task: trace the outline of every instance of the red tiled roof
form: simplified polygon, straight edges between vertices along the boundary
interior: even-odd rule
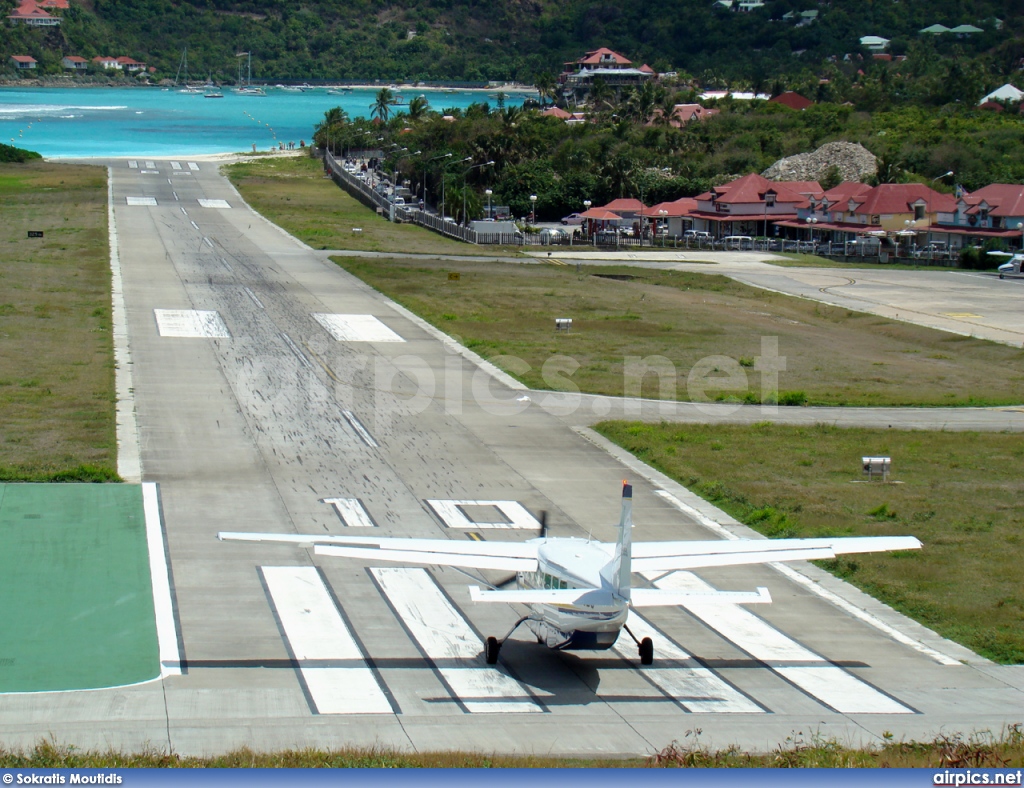
[[[941,194],[923,184],[910,183],[912,184],[880,184],[857,198],[860,203],[856,208],[856,213],[873,215],[909,213],[913,211],[912,204],[922,200],[926,203],[926,211],[936,211],[951,212],[955,210],[955,201],[952,196]]]
[[[724,204],[754,204],[763,202],[765,194],[769,191],[775,192],[777,202],[788,203],[802,203],[807,195],[821,193],[821,189],[817,182],[773,182],[755,173],[751,173],[730,183],[715,188],[712,193],[701,195],[697,198],[704,200],[713,199]]]
[[[84,63],[88,62],[86,59],[79,56],[65,56],[62,60],[67,62]]]
[[[989,215],[1003,217],[1024,217],[1024,186],[1017,184],[991,184],[973,192],[964,199],[966,203],[973,206],[977,206],[983,201],[989,205]]]
[[[619,65],[623,65],[627,66],[631,65],[631,61],[607,48],[603,47],[593,51],[587,52],[585,56],[577,61],[579,64],[588,65],[595,65],[600,63],[602,56],[613,55],[614,62]]]
[[[639,200],[632,198],[620,198],[607,203],[603,208],[608,211],[633,212],[639,213],[641,210],[646,211],[646,206]]]
[[[67,9],[69,8],[69,4],[68,0],[39,0],[38,5],[43,8]]]
[[[649,65],[643,64],[639,69],[641,72],[653,74],[656,73]]]
[[[552,116],[564,120],[572,117],[572,114],[556,106],[544,110],[540,114],[544,116]]]
[[[594,207],[589,209],[580,215],[582,218],[601,221],[618,220],[622,218],[620,215],[599,207]]]
[[[695,198],[687,198],[683,197],[675,201],[660,203],[649,208],[645,209],[645,215],[652,217],[658,217],[661,210],[665,210],[668,217],[677,217],[689,215],[689,212],[697,210],[697,202]]]
[[[814,104],[814,102],[793,91],[787,91],[769,100],[770,103],[777,103],[795,110],[803,110]]]
[[[841,183],[837,186],[825,192],[825,197],[831,206],[842,202],[844,211],[846,210],[846,206],[851,198],[859,198],[872,188],[866,184],[853,181],[847,181]]]
[[[12,55],[11,59],[19,63],[34,63],[38,62],[31,56],[19,55]]]
[[[27,0],[7,17],[14,20],[25,19],[48,19],[53,17],[42,9],[37,6],[33,0]]]

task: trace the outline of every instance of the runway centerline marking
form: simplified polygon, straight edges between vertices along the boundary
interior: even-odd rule
[[[230,334],[219,313],[215,311],[154,309],[159,336],[170,338],[230,338]]]
[[[274,567],[262,566],[260,570],[301,677],[318,714],[389,714],[394,710],[325,586],[315,567]],[[333,662],[352,663],[348,665],[332,666]],[[318,662],[329,663],[325,665],[309,664]]]
[[[287,334],[282,332],[280,336],[302,365],[308,369],[312,368],[308,359],[294,342]]]
[[[427,499],[426,502],[448,528],[459,529],[473,529],[478,528],[540,530],[540,524],[519,501]],[[500,512],[505,521],[481,522],[470,518],[464,507],[492,507]]]
[[[768,668],[819,702],[840,713],[853,714],[910,714],[914,711],[788,637],[763,619],[738,605],[720,602],[701,602],[695,598],[682,606],[722,637],[765,664]],[[657,587],[704,592],[716,589],[690,572],[677,571],[658,580]]]
[[[360,499],[356,498],[323,498],[322,502],[333,506],[336,513],[346,527],[376,527],[377,525]]]
[[[260,309],[265,309],[264,305],[261,301],[252,291],[249,287],[243,286],[243,290],[253,303]],[[224,263],[223,259],[221,262]]]
[[[403,338],[372,315],[313,313],[313,317],[336,341],[361,342],[406,342]]]
[[[461,614],[441,591],[425,569],[383,567],[370,569],[371,574],[408,631],[456,700],[470,713],[519,713],[544,711],[525,687],[495,666],[487,666],[484,660],[480,638]],[[435,661],[442,661],[444,666],[438,666]]]

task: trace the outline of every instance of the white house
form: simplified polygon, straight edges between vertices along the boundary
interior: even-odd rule
[[[889,46],[889,40],[878,36],[869,35],[860,38],[860,45],[874,52],[882,52]]]

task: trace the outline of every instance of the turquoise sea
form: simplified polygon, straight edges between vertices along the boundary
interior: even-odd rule
[[[328,109],[339,106],[352,117],[367,117],[378,88],[355,89],[337,96],[322,88],[293,92],[267,87],[265,96],[240,95],[224,88],[222,98],[207,98],[203,93],[189,94],[154,87],[32,88],[4,87],[0,89],[0,142],[36,151],[48,158],[135,156],[174,156],[251,151],[254,143],[260,151],[291,142],[309,144],[314,127]],[[495,105],[494,91],[462,91],[454,93],[413,89],[395,91],[406,102],[422,94],[429,100],[431,109],[464,108],[477,101]],[[507,105],[519,105],[523,94],[508,94]]]

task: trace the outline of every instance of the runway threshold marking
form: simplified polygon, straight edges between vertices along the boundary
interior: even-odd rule
[[[395,711],[360,649],[315,567],[264,567],[260,570],[301,677],[310,698],[318,714],[387,714]]]
[[[493,529],[509,529],[540,530],[540,524],[519,501],[427,499],[427,503],[445,525],[446,527],[456,529],[484,528]],[[484,522],[470,518],[464,507],[493,507],[506,519],[500,521]]]
[[[356,498],[323,498],[322,502],[331,505],[342,522],[347,527],[378,527],[360,499]]]
[[[628,625],[638,640],[649,637],[654,641],[655,657],[654,667],[646,667],[640,672],[643,677],[666,695],[688,711],[696,713],[764,713],[765,709],[753,701],[711,670],[698,664],[692,656],[633,611],[629,613]],[[632,639],[622,635],[613,647],[614,651],[627,660],[637,660],[637,651]],[[661,666],[667,661],[690,664],[684,666],[666,667]]]
[[[819,702],[840,713],[853,714],[913,714],[913,710],[788,637],[763,619],[738,605],[719,602],[702,602],[695,599],[683,605],[685,609],[722,637],[765,664],[769,669]],[[690,572],[678,571],[656,581],[656,587],[705,592],[715,588]]]
[[[403,338],[372,315],[313,313],[313,317],[336,341],[361,342],[406,342]]]
[[[146,161],[145,164],[146,169],[151,170],[152,170],[156,169],[156,165],[155,162],[151,161]]]
[[[153,309],[160,337],[175,338],[230,338],[230,334],[220,315],[217,311],[194,310],[177,310]]]
[[[126,204],[129,206],[155,206],[158,204],[156,198],[150,197],[126,196]]]
[[[171,161],[170,164],[172,168],[172,170],[178,171],[182,169],[181,165],[179,162],[175,161]]]
[[[496,666],[486,666],[481,639],[439,588],[426,570],[418,568],[373,567],[370,572],[404,626],[457,702],[469,713],[527,713],[544,711],[524,686]]]
[[[342,415],[364,443],[371,448],[377,448],[379,445],[362,423],[351,411],[346,410],[342,410]]]
[[[201,207],[215,209],[230,209],[231,207],[227,201],[222,199],[214,199],[198,198],[198,202]]]
[[[132,169],[138,169],[138,161],[136,160],[129,160],[128,163],[128,167]]]
[[[194,171],[198,171],[199,169],[199,165],[195,162],[188,162],[188,166],[189,170]]]

